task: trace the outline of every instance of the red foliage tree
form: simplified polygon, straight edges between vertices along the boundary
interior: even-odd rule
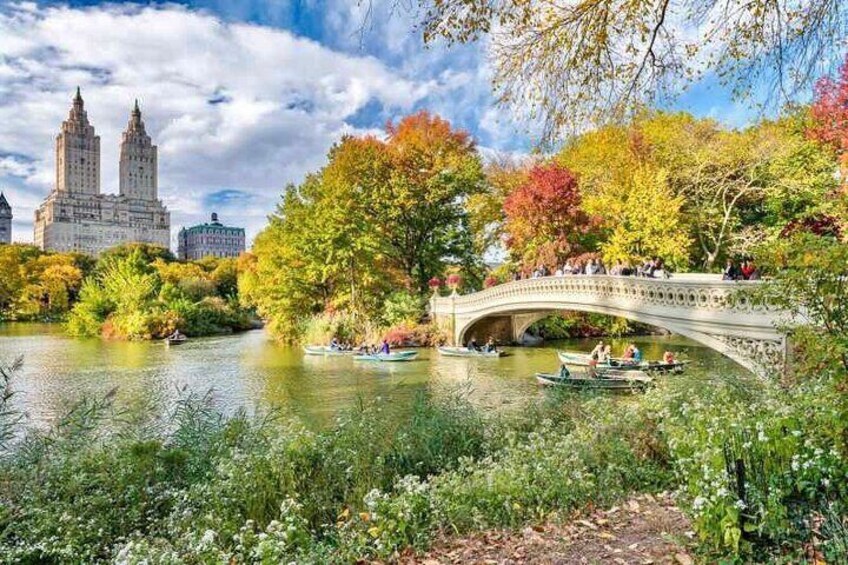
[[[811,106],[811,114],[814,124],[806,131],[809,137],[830,146],[839,153],[844,167],[848,166],[848,56],[836,78],[830,77],[823,77],[817,83],[814,90],[814,100]]]
[[[571,171],[557,164],[547,164],[533,167],[529,172],[527,181],[511,193],[504,201],[506,244],[511,254],[527,269],[543,263],[552,269],[567,258],[590,248],[596,237],[600,223],[599,218],[587,214],[581,207],[582,200],[577,179]]]

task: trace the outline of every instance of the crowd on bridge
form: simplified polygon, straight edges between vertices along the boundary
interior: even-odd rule
[[[642,264],[635,267],[629,262],[616,262],[609,270],[600,258],[591,258],[584,260],[566,260],[563,265],[552,271],[546,264],[540,264],[530,272],[518,271],[513,274],[513,280],[532,279],[551,276],[594,275],[627,276],[654,278],[662,279],[672,277],[662,257],[652,257]],[[722,280],[760,280],[760,272],[752,260],[746,259],[738,266],[732,259],[728,259],[722,274]]]
[[[556,268],[553,272],[546,265],[541,264],[530,272],[516,272],[513,277],[513,281],[528,278],[538,278],[550,276],[593,275],[632,276],[655,278],[667,278],[671,276],[662,258],[654,257],[635,267],[629,262],[617,262],[609,269],[600,258],[591,258],[584,260],[566,260],[563,265]]]

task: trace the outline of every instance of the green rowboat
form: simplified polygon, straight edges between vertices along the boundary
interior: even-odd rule
[[[414,351],[400,351],[387,354],[382,353],[372,354],[358,354],[353,356],[354,361],[388,362],[398,362],[411,361],[418,357],[418,352]]]

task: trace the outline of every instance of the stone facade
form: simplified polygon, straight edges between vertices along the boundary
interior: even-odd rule
[[[11,243],[12,223],[12,209],[2,192],[0,192],[0,244],[6,244]]]
[[[181,229],[178,235],[178,257],[183,260],[197,260],[207,256],[222,257],[238,257],[245,249],[245,232],[243,228],[225,226],[219,222],[217,214],[212,212],[211,221],[212,222]]]
[[[119,244],[133,242],[151,243],[170,248],[170,213],[158,198],[158,173],[157,148],[146,133],[137,101],[121,141],[119,194],[100,194],[100,139],[89,122],[82,98],[78,88],[68,119],[64,121],[56,141],[56,185],[35,213],[34,241],[40,248],[51,251],[80,252],[96,256],[104,250]]]

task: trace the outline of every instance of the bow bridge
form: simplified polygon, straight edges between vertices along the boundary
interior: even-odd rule
[[[468,295],[432,296],[430,303],[430,314],[434,321],[447,330],[455,346],[473,335],[483,339],[497,326],[515,342],[519,342],[531,324],[553,313],[564,311],[577,311],[603,314],[625,318],[658,327],[689,338],[718,351],[758,374],[784,369],[786,359],[786,341],[776,327],[782,313],[751,301],[740,289],[750,288],[760,283],[752,281],[724,281],[714,275],[681,274],[669,279],[657,279],[609,276],[605,275],[549,277],[514,281]]]

